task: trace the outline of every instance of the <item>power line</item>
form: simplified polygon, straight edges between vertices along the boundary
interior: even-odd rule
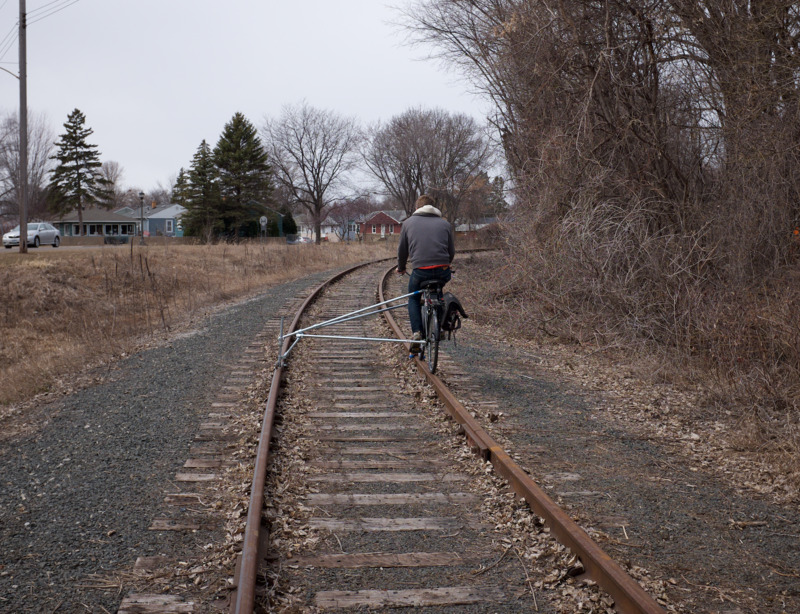
[[[18,34],[18,20],[1,41],[0,39],[0,48],[2,48],[6,43],[8,38],[12,36],[16,33]]]
[[[0,42],[0,60],[2,60],[18,39],[18,22],[12,28],[6,36]]]
[[[47,7],[65,0],[53,0],[37,8],[29,10],[26,15],[31,16],[37,13],[41,12],[47,8]]]
[[[28,26],[38,22],[61,11],[78,2],[80,0],[53,0],[41,6],[26,13],[26,21]],[[17,22],[0,42],[0,62],[4,58],[9,51],[13,48],[18,39],[18,32],[19,20]],[[0,6],[0,10],[6,4],[8,0],[4,0],[3,4]]]
[[[56,0],[56,2],[62,1],[66,2],[60,6],[55,7],[44,15],[37,16],[35,19],[28,21],[28,25],[34,24],[67,8],[72,5],[76,4],[80,0]]]

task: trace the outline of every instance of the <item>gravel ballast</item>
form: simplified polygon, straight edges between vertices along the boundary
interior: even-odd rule
[[[213,313],[191,331],[92,372],[95,383],[31,411],[42,423],[26,435],[0,443],[2,470],[0,481],[0,607],[1,612],[115,612],[122,596],[115,591],[96,590],[97,578],[132,568],[137,557],[179,552],[198,538],[191,532],[155,532],[148,529],[175,474],[186,460],[189,447],[201,421],[209,414],[209,402],[226,373],[226,365],[237,359],[269,319],[290,300],[326,279],[328,272],[278,286],[257,297]]]
[[[443,379],[448,380],[448,365],[458,365],[471,381],[454,387],[506,450],[597,539],[606,551],[641,580],[647,591],[667,590],[673,610],[684,612],[798,612],[798,517],[797,510],[735,485],[735,476],[724,480],[721,463],[700,454],[707,437],[704,431],[666,430],[671,415],[647,413],[623,396],[639,392],[632,389],[608,394],[576,373],[552,368],[553,357],[532,343],[506,337],[493,328],[466,321],[457,348],[444,343]],[[95,383],[34,409],[39,425],[22,436],[0,440],[0,541],[0,612],[116,612],[124,593],[97,582],[131,569],[137,558],[202,549],[205,537],[193,532],[159,532],[147,530],[161,509],[165,492],[174,492],[173,478],[187,458],[190,444],[232,365],[263,327],[283,306],[328,276],[323,274],[274,288],[263,295],[215,313],[190,331],[91,373]],[[628,381],[621,366],[609,376],[617,382]]]
[[[609,358],[556,345],[544,346],[514,336],[487,322],[466,321],[456,344],[443,343],[444,356],[469,375],[469,391],[454,385],[456,395],[469,394],[477,417],[539,484],[589,532],[602,548],[652,592],[653,582],[665,589],[671,603],[681,612],[800,612],[797,569],[800,565],[800,519],[796,507],[771,499],[767,483],[757,491],[746,486],[747,474],[736,472],[738,450],[722,447],[727,426],[705,417],[712,412],[676,386],[652,384],[632,376],[634,365],[623,357]],[[458,267],[459,278],[478,277],[482,272],[463,262]],[[447,288],[459,295],[458,278]],[[447,366],[442,369],[442,378],[448,381]]]

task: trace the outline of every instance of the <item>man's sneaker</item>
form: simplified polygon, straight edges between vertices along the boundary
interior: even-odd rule
[[[411,343],[410,354],[413,355],[421,353],[421,345],[416,343],[412,344]],[[412,341],[422,341],[422,336],[421,332],[414,332],[412,336]]]

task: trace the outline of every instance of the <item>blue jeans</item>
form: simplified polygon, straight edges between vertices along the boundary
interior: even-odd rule
[[[441,281],[443,285],[451,279],[452,275],[450,268],[437,268],[433,269],[413,269],[409,279],[408,290],[409,293],[418,291],[422,282],[432,280],[437,280]],[[409,297],[408,304],[409,317],[412,333],[422,331],[421,300],[421,294],[417,294]]]

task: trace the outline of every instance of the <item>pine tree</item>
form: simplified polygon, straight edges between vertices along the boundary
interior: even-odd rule
[[[188,210],[182,219],[185,234],[191,236],[199,236],[209,240],[214,233],[222,229],[222,223],[219,210],[220,203],[219,180],[217,171],[209,145],[203,139],[194,156],[188,173],[185,206]]]
[[[101,174],[100,169],[102,165],[99,152],[96,145],[88,144],[86,140],[94,131],[84,126],[86,119],[81,110],[75,109],[68,117],[64,127],[66,131],[55,144],[59,151],[51,159],[58,160],[57,166],[51,172],[50,188],[52,207],[56,212],[63,214],[76,210],[78,211],[80,234],[84,235],[83,212],[86,205],[96,204],[109,209],[113,204],[109,183]]]
[[[258,218],[267,212],[265,205],[272,193],[272,170],[267,161],[267,155],[255,128],[243,114],[237,112],[225,126],[214,151],[214,161],[219,173],[222,202],[221,215],[225,225],[225,231],[236,236],[245,226],[249,234],[254,235],[258,234]]]
[[[491,188],[491,192],[488,203],[490,215],[494,216],[498,216],[504,212],[509,208],[509,205],[505,198],[505,182],[503,176],[496,176],[492,181]]]
[[[189,178],[186,170],[182,167],[179,172],[172,190],[171,201],[186,208],[189,198],[189,191],[190,187]]]
[[[297,225],[288,206],[285,205],[280,207],[280,211],[283,215],[282,226],[283,232],[285,235],[292,234],[297,234]]]

